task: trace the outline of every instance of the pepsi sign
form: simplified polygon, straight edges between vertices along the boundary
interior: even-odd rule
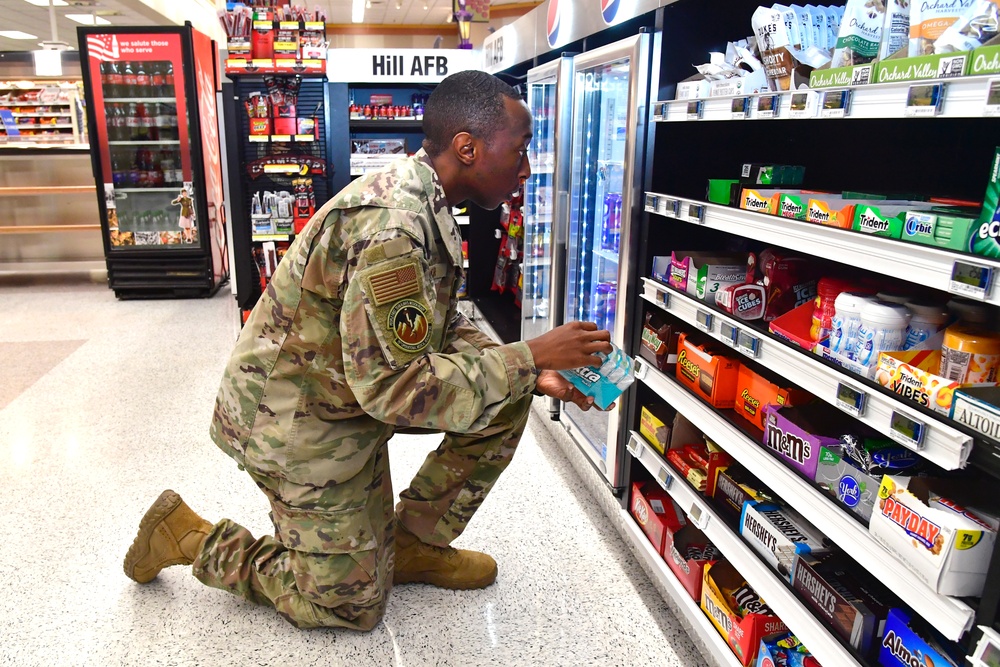
[[[561,24],[561,17],[560,4],[559,0],[549,0],[546,18],[546,30],[547,40],[550,47],[554,47],[558,43]]]
[[[616,17],[621,6],[622,0],[600,0],[601,6],[601,11],[604,21],[609,25],[613,24]]]

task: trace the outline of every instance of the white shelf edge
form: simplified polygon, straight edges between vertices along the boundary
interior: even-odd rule
[[[709,618],[681,584],[664,560],[656,551],[627,509],[620,509],[621,517],[631,540],[642,559],[653,573],[657,581],[672,593],[672,599],[683,611],[692,629],[718,664],[727,667],[741,667],[740,662],[726,641],[716,629]]]
[[[795,595],[779,578],[778,574],[760,559],[749,545],[722,520],[714,509],[649,446],[644,443],[638,459],[656,477],[662,467],[666,466],[672,478],[664,488],[686,514],[700,516],[702,520],[697,523],[690,519],[712,542],[789,629],[812,653],[821,664],[841,667],[861,665],[827,628]],[[628,450],[632,453],[633,442],[630,438]]]
[[[992,267],[995,276],[1000,275],[1000,262],[986,257],[962,254],[927,245],[880,237],[842,229],[653,192],[647,192],[647,196],[657,197],[657,206],[655,210],[646,205],[645,211],[671,219],[719,230],[787,248],[888,276],[899,277],[897,268],[903,261],[909,270],[905,281],[948,292],[955,261],[959,261]],[[995,285],[984,303],[1000,306],[1000,286]],[[667,201],[678,202],[678,215],[667,212]],[[692,207],[705,211],[702,220],[690,212]]]
[[[457,215],[453,216],[455,220],[458,225],[463,226],[470,225],[470,215]]]
[[[748,117],[734,120],[774,120],[770,118],[756,118],[756,103],[752,98],[780,95],[777,119],[790,120],[791,94],[808,92],[816,95],[816,109],[820,107],[821,96],[826,91],[852,90],[849,113],[843,119],[887,119],[907,117],[906,105],[909,88],[915,85],[945,84],[945,91],[937,118],[957,118],[984,117],[987,88],[991,79],[996,79],[998,75],[987,75],[916,81],[835,87],[831,88],[775,92],[721,97],[679,100],[662,100],[652,103],[653,111],[665,104],[666,115],[651,114],[652,122],[686,122],[733,121],[732,101],[739,98],[750,97]],[[687,118],[688,102],[702,101],[702,116],[698,118]],[[823,120],[842,120],[832,118]]]
[[[728,342],[721,332],[720,322],[751,333],[759,339],[757,356],[752,359],[835,407],[839,407],[837,401],[838,384],[842,383],[866,394],[865,412],[859,417],[853,417],[885,435],[889,435],[892,413],[896,411],[926,425],[921,449],[913,450],[948,471],[965,467],[972,448],[973,439],[942,421],[918,412],[903,401],[869,389],[846,371],[842,372],[826,365],[808,351],[801,351],[762,337],[739,320],[714,311],[688,296],[665,288],[653,279],[644,278],[644,291],[642,298],[690,324],[694,327],[721,342]],[[697,310],[703,310],[712,314],[712,328],[707,331],[697,325]],[[656,289],[660,300],[651,298],[644,292],[649,289]],[[670,305],[665,305],[661,299],[664,294],[669,296]],[[736,348],[732,348],[742,356],[749,356]]]
[[[636,359],[639,368],[645,367],[642,381],[687,418],[768,487],[780,490],[783,499],[863,567],[907,603],[917,614],[931,622],[949,639],[957,641],[974,623],[974,611],[959,599],[937,594],[873,539],[863,525],[850,517],[829,498],[749,438],[678,384],[641,359]],[[651,469],[655,476],[663,462],[648,445],[652,456],[657,456],[657,466]],[[672,468],[668,467],[676,485],[684,485]]]

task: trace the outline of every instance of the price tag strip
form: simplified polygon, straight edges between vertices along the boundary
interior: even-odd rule
[[[686,115],[688,120],[697,120],[702,118],[704,106],[702,100],[692,100],[687,103]]]
[[[737,346],[743,353],[753,358],[759,357],[760,349],[760,339],[745,330],[738,331]]]
[[[904,116],[911,117],[930,117],[938,115],[944,94],[944,84],[939,82],[934,84],[925,84],[911,85],[908,90]]]
[[[662,303],[665,309],[670,307],[670,296],[669,292],[660,292],[661,298]]]
[[[823,99],[820,112],[820,117],[825,118],[842,118],[848,116],[850,112],[851,94],[851,89],[825,91],[823,94]]]
[[[666,102],[656,102],[653,107],[653,121],[660,121],[665,120],[667,115],[668,105]]]
[[[812,118],[816,116],[816,104],[815,93],[810,91],[803,92],[794,92],[791,96],[791,103],[790,118]]]
[[[665,201],[664,208],[665,212],[675,217],[679,215],[680,207],[680,202],[676,200],[669,199]]]
[[[692,522],[699,530],[704,531],[707,526],[710,516],[707,512],[703,511],[702,507],[697,503],[692,503],[690,508],[688,514]]]
[[[968,660],[975,667],[991,667],[996,665],[1000,665],[1000,634],[995,630],[986,626],[978,626],[983,633],[978,643],[974,653]]]
[[[888,435],[894,440],[907,447],[918,451],[923,448],[923,441],[926,430],[926,425],[922,422],[909,417],[895,410],[891,414],[890,429]]]
[[[658,205],[659,198],[656,194],[646,193],[645,198],[645,210],[655,213]]]
[[[988,297],[992,284],[993,268],[963,261],[956,261],[953,267],[952,275],[949,284],[948,291],[951,293],[983,301]]]
[[[836,406],[855,417],[861,417],[865,409],[867,396],[865,392],[856,389],[843,383],[838,383],[836,398]]]
[[[749,117],[750,105],[748,97],[737,97],[732,99],[731,111],[732,119],[741,120]]]
[[[764,95],[757,97],[755,117],[761,119],[766,119],[777,118],[780,114],[780,104],[781,96],[776,94],[774,95]]]
[[[658,482],[665,491],[669,489],[673,481],[673,477],[665,465],[661,465],[655,476]]]
[[[984,115],[989,117],[1000,116],[1000,78],[989,79],[984,109]]]
[[[713,315],[709,312],[698,309],[696,312],[696,325],[701,329],[707,332],[712,332],[714,321]]]
[[[632,456],[637,459],[641,459],[644,449],[644,445],[640,437],[632,431],[632,436],[629,440],[627,447],[627,449]]]
[[[700,223],[704,223],[705,213],[705,206],[700,204],[692,203],[688,205],[688,210],[687,214],[688,218],[692,219]]]
[[[720,321],[720,332],[724,342],[732,347],[736,347],[739,333],[738,329],[734,326],[724,321]]]

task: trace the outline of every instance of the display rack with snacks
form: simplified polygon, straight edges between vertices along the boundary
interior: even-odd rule
[[[318,6],[313,10],[292,4],[259,6],[238,4],[232,8],[219,12],[220,21],[227,35],[226,47],[228,56],[225,62],[225,72],[232,74],[307,74],[316,75],[325,73],[328,47],[325,12]]]
[[[223,85],[233,103],[227,109],[227,123],[233,123],[229,143],[230,165],[232,200],[233,247],[236,264],[237,301],[245,318],[262,293],[287,248],[311,217],[333,195],[332,174],[334,167],[330,162],[329,97],[325,76],[270,74],[255,76],[229,73],[235,83]]]
[[[790,664],[897,665],[918,654],[942,665],[959,665],[996,626],[1000,600],[996,549],[997,503],[969,493],[1000,478],[1000,408],[996,408],[1000,341],[994,340],[1000,297],[993,283],[1000,265],[996,242],[998,145],[974,138],[994,135],[1000,88],[982,56],[998,48],[980,16],[997,16],[995,3],[965,3],[948,26],[913,3],[866,3],[873,16],[861,17],[864,1],[837,8],[680,1],[662,8],[659,99],[651,103],[638,274],[641,297],[632,324],[637,379],[626,422],[629,481],[663,492],[716,547],[797,638],[762,637],[756,657]],[[716,497],[704,493],[713,476],[672,444],[671,411],[682,414],[733,463],[715,474]],[[701,619],[690,619],[700,640],[718,664],[727,664],[700,628]],[[676,576],[665,559],[653,569],[664,583]],[[813,663],[797,654],[800,640]]]
[[[79,83],[67,81],[40,82],[34,81],[9,81],[0,83],[0,144],[69,145],[87,143],[84,109]]]

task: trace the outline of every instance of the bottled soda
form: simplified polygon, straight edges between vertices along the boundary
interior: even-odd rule
[[[172,61],[167,61],[164,72],[164,96],[169,97],[175,97],[174,84],[174,75]]]
[[[134,105],[136,109],[135,124],[135,140],[142,141],[149,140],[149,122],[148,109],[146,104],[141,102]]]
[[[137,97],[150,97],[152,92],[150,88],[151,82],[151,78],[147,69],[148,63],[141,61],[136,63],[135,71],[136,77],[136,89]]]
[[[127,107],[122,106],[126,109],[125,116],[125,122],[128,140],[137,140],[139,137],[139,130],[140,118],[137,103],[128,103]]]
[[[122,157],[120,153],[116,151],[111,151],[111,160],[112,178],[114,186],[117,188],[126,186],[127,173],[123,168],[122,161]]]
[[[129,60],[124,63],[123,76],[123,96],[128,97],[140,97],[137,87],[137,77],[132,64]]]
[[[608,251],[616,253],[619,251],[620,233],[620,225],[622,198],[620,193],[607,193],[604,199],[604,208],[602,224],[602,238],[601,245],[602,249]]]
[[[151,95],[158,97],[166,97],[164,90],[165,86],[165,77],[163,63],[161,60],[150,63],[151,73]]]

